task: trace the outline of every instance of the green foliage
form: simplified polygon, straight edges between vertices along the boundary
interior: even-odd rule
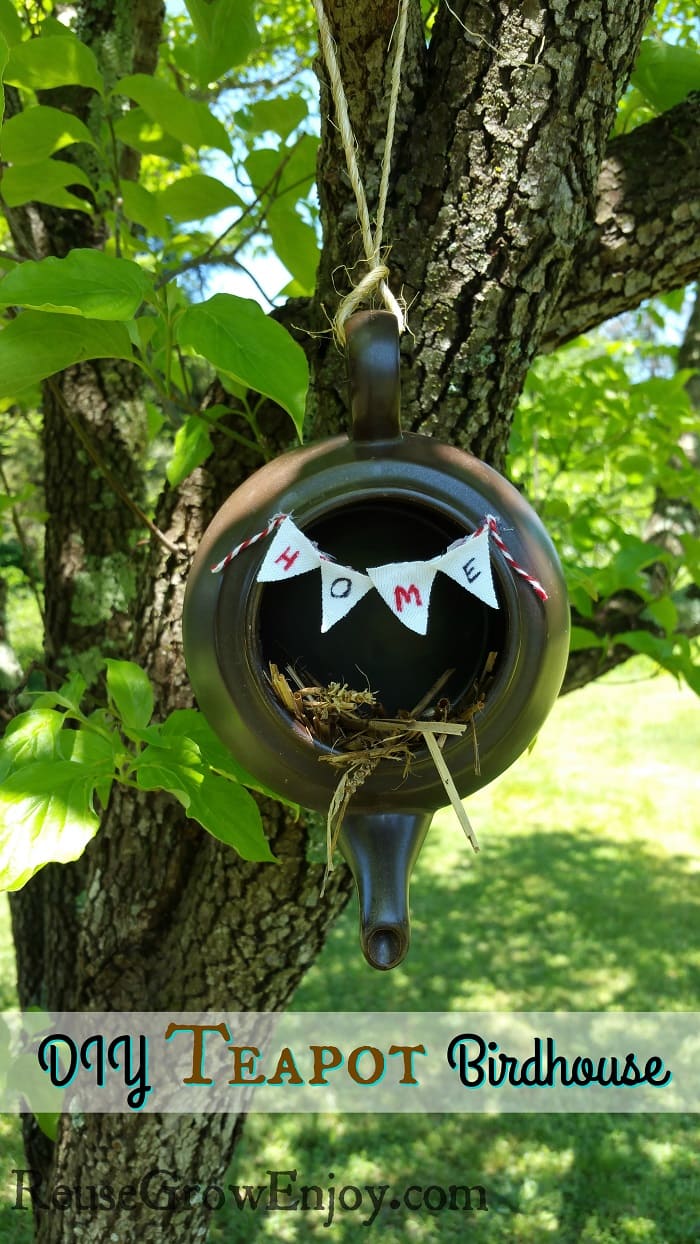
[[[160,212],[176,221],[200,221],[231,207],[243,207],[242,201],[239,195],[221,180],[204,174],[191,173],[167,185],[157,196],[157,201]]]
[[[666,111],[684,100],[693,91],[700,90],[700,49],[660,40],[643,40],[631,80],[651,107],[658,113]]]
[[[217,148],[230,154],[231,144],[225,128],[203,103],[186,97],[179,91],[160,80],[145,74],[134,74],[120,80],[114,91],[127,96],[140,105],[148,117],[166,133],[196,150],[205,147]]]
[[[304,352],[277,322],[264,315],[259,305],[251,300],[220,293],[206,302],[187,308],[177,323],[177,338],[181,347],[191,349],[204,356],[219,370],[241,385],[249,387],[277,401],[291,416],[300,437],[302,432],[306,390],[308,386],[308,367]]]
[[[4,117],[4,108],[5,104],[3,83],[5,71],[9,55],[9,48],[4,35],[0,34],[0,124]]]
[[[90,179],[83,169],[75,165],[49,159],[38,160],[30,165],[22,164],[8,168],[3,175],[3,196],[8,206],[14,207],[33,202],[38,202],[88,213],[89,209],[87,201],[70,192],[69,186],[82,186],[91,189]]]
[[[69,32],[57,36],[48,35],[21,43],[17,43],[12,51],[5,74],[5,80],[10,84],[34,90],[44,90],[67,85],[80,85],[102,93],[104,89],[104,82],[93,53],[87,46]]]
[[[254,17],[252,0],[217,0],[216,4],[208,0],[185,0],[197,39],[194,45],[180,52],[179,63],[198,81],[203,84],[216,81],[231,67],[243,64],[258,46],[260,41]]]
[[[669,356],[643,343],[582,339],[550,356],[539,359],[530,373],[513,428],[510,445],[510,471],[534,503],[554,539],[564,563],[571,599],[583,621],[571,637],[574,649],[620,643],[653,656],[661,665],[700,689],[691,647],[685,636],[677,632],[678,606],[691,584],[700,580],[685,547],[676,553],[649,540],[647,528],[659,494],[700,508],[700,481],[695,467],[681,448],[683,436],[696,428],[697,416],[690,405],[684,373],[648,374],[649,368],[667,365]],[[654,634],[644,629],[602,639],[584,624],[607,599],[627,591],[647,602],[646,617],[655,624]]]
[[[84,142],[94,146],[95,142],[89,129],[80,119],[57,108],[44,105],[38,105],[8,119],[0,134],[0,150],[4,160],[13,165],[34,164],[48,158],[57,151],[75,143]]]
[[[23,31],[22,23],[13,5],[10,0],[0,0],[0,32],[9,47],[17,43],[22,39]]]
[[[153,287],[148,275],[138,264],[91,249],[75,249],[64,260],[50,257],[38,262],[26,261],[12,270],[0,283],[0,305],[25,307],[37,310],[66,313],[96,320],[130,320]]]
[[[178,800],[189,815],[213,836],[249,860],[274,861],[263,832],[257,805],[241,783],[249,777],[222,753],[224,749],[196,711],[174,713],[164,724],[153,723],[154,692],[146,675],[134,662],[106,660],[107,707],[86,711],[81,707],[87,690],[85,679],[76,672],[58,692],[39,692],[31,709],[13,718],[0,744],[0,890],[19,890],[45,863],[78,859],[100,825],[99,807],[106,807],[113,782],[143,790],[166,790]]]
[[[174,451],[167,468],[167,479],[171,486],[175,487],[195,469],[207,459],[213,448],[210,433],[210,425],[198,415],[191,415],[183,424],[175,436]]]
[[[301,207],[314,182],[317,138],[298,129],[308,120],[308,105],[298,88],[289,95],[271,93],[242,110],[242,126],[234,126],[226,104],[215,111],[201,98],[203,85],[235,66],[243,73],[264,54],[249,0],[192,1],[189,18],[170,22],[161,65],[153,77],[139,73],[118,78],[107,93],[94,52],[53,17],[36,17],[33,39],[21,39],[22,23],[6,1],[0,8],[0,28],[9,42],[7,80],[19,89],[23,109],[0,132],[3,201],[12,209],[36,202],[103,218],[108,239],[104,249],[77,250],[62,258],[17,264],[6,258],[0,266],[7,273],[0,300],[11,312],[0,337],[0,398],[31,400],[40,381],[77,362],[94,358],[119,358],[136,364],[148,378],[167,418],[159,437],[173,439],[168,479],[178,482],[211,452],[211,415],[199,409],[207,363],[221,372],[228,387],[238,385],[234,402],[259,439],[245,386],[275,399],[290,413],[297,433],[301,435],[308,371],[301,351],[278,324],[268,324],[256,308],[235,312],[212,300],[187,309],[192,296],[185,281],[177,288],[176,279],[200,261],[205,268],[228,243],[236,254],[262,232],[275,241],[297,292],[311,291],[319,255],[312,210]],[[72,115],[68,91],[60,108],[36,100],[40,88],[88,87],[96,94],[87,113]],[[200,151],[232,153],[231,136],[246,135],[246,151],[236,155],[240,165],[251,162],[238,181],[219,157],[215,173],[200,163]],[[121,171],[123,143],[145,152],[139,182],[125,180]],[[218,238],[182,224],[217,217],[225,210],[231,222]],[[282,361],[268,379],[271,352]],[[173,85],[171,54],[178,63],[177,86]],[[75,94],[75,107],[82,107],[84,95]],[[56,156],[70,147],[70,159]]]
[[[41,312],[29,310],[9,322],[0,334],[0,396],[13,396],[33,387],[40,381],[80,361],[97,358],[114,358],[131,359],[133,355],[128,331],[122,323],[84,319],[74,315],[57,314],[50,317]]]

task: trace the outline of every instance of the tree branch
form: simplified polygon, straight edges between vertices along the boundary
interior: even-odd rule
[[[610,143],[599,177],[596,218],[580,239],[566,284],[545,331],[542,347],[549,351],[611,317],[638,306],[644,298],[682,286],[700,275],[700,93],[694,92],[683,104]]]

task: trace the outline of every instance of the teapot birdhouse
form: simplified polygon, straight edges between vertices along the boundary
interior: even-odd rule
[[[445,770],[462,799],[501,774],[532,742],[559,692],[568,652],[569,612],[563,575],[552,544],[536,514],[509,482],[477,458],[433,438],[401,432],[398,336],[395,317],[386,311],[357,312],[346,324],[352,433],[286,453],[259,470],[230,496],[206,531],[190,572],[182,622],[188,672],[200,708],[232,754],[254,777],[286,798],[321,813],[348,808],[337,840],[359,887],[361,946],[371,965],[385,969],[400,963],[409,946],[408,881],[433,812],[446,804]]]

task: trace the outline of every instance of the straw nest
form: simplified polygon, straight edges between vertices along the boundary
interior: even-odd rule
[[[473,741],[476,773],[480,772],[476,717],[484,708],[498,653],[490,652],[480,676],[456,705],[440,694],[455,670],[448,668],[414,708],[388,716],[374,692],[368,689],[359,691],[337,682],[326,685],[307,685],[290,665],[283,673],[273,662],[269,667],[270,685],[279,702],[307,732],[310,739],[324,743],[330,750],[320,753],[319,760],[340,770],[340,777],[329,807],[327,821],[327,858],[326,879],[333,866],[333,855],[344,816],[351,799],[380,764],[390,763],[402,766],[402,778],[407,776],[418,752],[428,748],[451,804],[474,851],[478,850],[478,844],[441,751],[447,739],[471,731]]]

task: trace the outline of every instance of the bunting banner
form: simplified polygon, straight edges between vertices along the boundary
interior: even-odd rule
[[[295,577],[316,569],[321,565],[321,557],[316,547],[296,526],[290,516],[286,516],[278,528],[257,575],[257,582],[275,582]]]
[[[339,564],[321,550],[296,526],[291,515],[279,514],[271,518],[265,528],[244,540],[211,569],[213,573],[220,573],[247,547],[275,533],[256,577],[260,583],[278,582],[321,569],[321,630],[324,634],[349,613],[371,589],[375,589],[399,622],[420,635],[427,633],[432,585],[437,573],[441,572],[494,610],[499,608],[492,575],[490,544],[491,537],[514,572],[528,583],[540,600],[547,600],[547,594],[542,584],[515,561],[498,531],[496,519],[489,514],[474,533],[452,543],[445,552],[427,561],[411,561],[367,567],[366,573]]]
[[[454,542],[445,553],[433,560],[433,564],[441,571],[492,608],[498,609],[498,603],[493,583],[489,545],[490,527],[485,525],[471,536]]]
[[[427,632],[430,597],[433,581],[439,567],[436,561],[416,561],[390,564],[368,568],[367,573],[377,591],[396,618],[405,626],[422,635]]]
[[[341,566],[327,559],[321,559],[322,611],[321,633],[325,633],[337,622],[347,615],[372,587],[372,581],[368,576],[349,567]]]

